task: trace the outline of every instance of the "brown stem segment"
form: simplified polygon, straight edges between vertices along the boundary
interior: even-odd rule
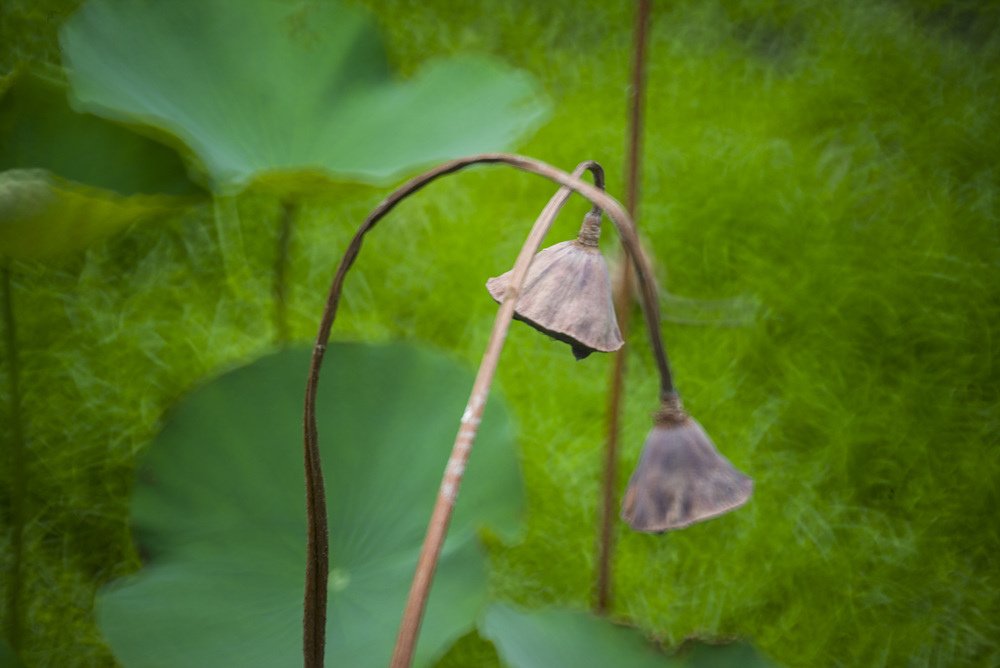
[[[604,210],[619,232],[623,246],[635,265],[642,291],[644,308],[652,346],[660,375],[661,396],[673,394],[673,386],[666,352],[661,340],[659,308],[650,268],[639,251],[639,243],[631,219],[618,202],[596,187],[540,161],[512,154],[490,153],[452,160],[411,179],[392,193],[372,211],[357,231],[349,244],[333,278],[314,347],[306,388],[304,412],[304,449],[308,532],[304,625],[304,655],[306,668],[319,668],[323,665],[328,569],[327,518],[315,410],[320,370],[339,303],[345,277],[360,252],[364,237],[377,223],[403,200],[436,179],[474,164],[500,163],[544,177],[587,198],[593,205]],[[497,316],[497,323],[508,308],[512,314],[516,299],[506,299]],[[413,630],[415,635],[426,596],[423,597]],[[511,278],[512,286],[524,278],[515,271]],[[433,562],[429,573],[424,575],[428,589],[433,571]],[[436,540],[443,541],[446,519]],[[528,270],[526,263],[521,269],[522,274]],[[425,550],[432,546],[425,539]],[[438,516],[436,508],[432,524]]]
[[[614,542],[613,528],[616,515],[616,490],[618,474],[618,459],[627,347],[614,354],[608,397],[608,428],[602,482],[601,517],[597,553],[597,567],[594,612],[602,616],[610,610],[612,596],[611,571]],[[633,42],[634,46],[632,78],[629,100],[629,137],[627,151],[626,194],[625,205],[634,222],[637,218],[646,74],[646,53],[652,0],[638,0],[636,11]],[[630,263],[620,261],[616,283],[618,289],[614,296],[615,310],[622,338],[628,340],[632,300],[630,287],[632,280]]]

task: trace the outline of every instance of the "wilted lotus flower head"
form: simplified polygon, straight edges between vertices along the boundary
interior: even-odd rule
[[[738,470],[719,453],[701,426],[684,412],[676,395],[671,395],[656,415],[654,427],[647,437],[638,465],[630,480],[623,502],[621,517],[636,531],[655,533],[682,528],[721,515],[746,503],[752,493],[753,481]]]
[[[606,261],[598,249],[601,213],[592,211],[586,215],[578,239],[557,244],[539,252],[531,264],[515,308],[514,317],[528,324],[551,337],[571,345],[575,357],[580,360],[595,351],[610,352],[621,349],[623,342],[614,311],[610,277]],[[511,272],[487,280],[487,289],[496,301],[502,303],[509,283]]]

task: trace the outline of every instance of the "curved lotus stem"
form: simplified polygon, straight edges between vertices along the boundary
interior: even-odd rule
[[[640,250],[634,223],[616,199],[577,177],[537,160],[510,154],[490,153],[453,160],[419,175],[398,188],[374,209],[360,226],[349,244],[333,278],[314,347],[306,388],[304,412],[304,449],[308,526],[308,535],[304,627],[305,666],[315,668],[323,666],[327,591],[328,545],[325,495],[318,443],[315,409],[320,370],[346,275],[360,251],[364,237],[377,223],[403,200],[436,179],[474,164],[500,163],[547,178],[566,189],[563,199],[572,191],[579,193],[597,207],[604,210],[618,231],[624,249],[634,263],[650,338],[660,377],[660,398],[665,401],[675,394],[668,361],[660,332],[659,307],[651,270]],[[494,326],[453,451],[451,462],[465,462],[471,447],[521,285],[544,234],[533,229],[515,264],[506,296],[499,310]],[[392,666],[409,666],[416,637],[434,570],[450,517],[462,471],[450,465],[442,485],[418,564]],[[554,215],[559,206],[550,201],[542,215]]]

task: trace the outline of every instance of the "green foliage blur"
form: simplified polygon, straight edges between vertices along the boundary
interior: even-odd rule
[[[72,109],[61,69],[26,62],[0,81],[0,257],[35,260],[78,252],[132,225],[196,202],[205,193],[190,180],[180,156],[171,148],[110,121]]]
[[[721,2],[654,2],[640,222],[664,287],[672,294],[708,301],[746,295],[761,306],[743,326],[671,325],[664,332],[685,403],[735,465],[756,479],[749,506],[725,517],[667,536],[636,535],[619,526],[614,611],[668,646],[693,638],[745,637],[783,666],[994,666],[1000,663],[1000,491],[1000,378],[997,370],[1000,268],[997,165],[1000,154],[1000,9],[993,3],[939,1]],[[208,205],[135,229],[58,263],[15,263],[13,273],[32,484],[27,503],[26,666],[115,665],[91,615],[96,589],[140,566],[127,521],[135,457],[151,440],[167,407],[201,379],[269,351],[273,335],[270,277],[282,205],[272,193],[251,189],[236,201],[246,254],[243,267],[223,266],[213,208]],[[436,184],[401,208],[370,239],[351,277],[334,334],[339,339],[423,341],[477,364],[496,309],[482,283],[509,268],[529,224],[553,189],[537,178],[485,167]],[[567,168],[592,157],[606,166],[610,193],[621,195],[632,4],[577,1],[472,3],[364,1],[377,16],[396,71],[410,76],[432,57],[470,52],[492,54],[535,75],[554,104],[552,116],[519,151]],[[513,327],[497,378],[518,423],[528,509],[523,543],[490,542],[494,595],[524,606],[588,604],[591,589],[609,358],[595,356],[576,364],[565,346]],[[386,190],[344,183],[302,201],[290,251],[289,319],[292,338],[307,342],[313,335],[335,262],[357,224]],[[5,0],[0,7],[0,75],[27,59],[58,63],[57,30],[77,3],[58,0]],[[621,485],[634,464],[655,403],[655,373],[636,318],[630,346]],[[455,667],[497,661],[491,647],[469,637],[443,663]],[[570,237],[587,207],[581,201],[566,209],[551,241]],[[252,278],[237,299],[224,287],[236,269]],[[0,491],[0,522],[7,527],[8,487]],[[0,438],[11,437],[7,412],[0,414]],[[0,533],[0,555],[7,559],[7,529]]]

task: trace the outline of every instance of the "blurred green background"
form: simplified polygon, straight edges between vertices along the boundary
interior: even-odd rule
[[[718,520],[661,537],[618,531],[614,613],[671,647],[688,638],[747,638],[779,664],[791,666],[1000,666],[1000,448],[1000,386],[996,364],[1000,318],[1000,103],[1000,6],[993,2],[887,1],[866,2],[653,2],[640,225],[667,291],[665,336],[685,403],[731,460],[756,480],[750,505]],[[114,662],[93,621],[92,604],[98,587],[140,567],[127,522],[135,457],[157,432],[164,410],[201,379],[269,351],[274,337],[270,276],[283,204],[266,188],[250,188],[236,200],[246,254],[225,263],[211,203],[134,227],[84,252],[54,261],[12,264],[32,486],[27,497],[24,662],[29,666],[112,666]],[[482,284],[510,266],[530,223],[554,188],[510,169],[480,168],[437,183],[398,210],[370,239],[350,279],[334,337],[349,340],[426,342],[474,365],[479,361],[496,308]],[[621,196],[633,5],[625,2],[360,2],[375,14],[395,70],[405,78],[439,55],[491,54],[534,75],[552,104],[551,115],[517,150],[567,169],[588,158],[607,168],[609,192]],[[489,541],[495,597],[521,604],[589,605],[610,357],[575,362],[565,346],[513,326],[497,379],[517,423],[527,502],[525,538],[516,544]],[[334,264],[357,224],[389,189],[343,182],[302,197],[291,247],[288,299],[290,338],[311,340]],[[48,0],[5,0],[0,7],[0,74],[25,61],[60,63],[58,29],[79,3]],[[629,353],[621,486],[637,458],[656,398],[654,369],[636,318]],[[469,666],[497,660],[486,643],[469,637],[444,661]],[[550,241],[573,235],[587,205],[578,201],[567,208]],[[8,560],[10,493],[2,495],[0,556]],[[11,439],[8,401],[3,401],[2,438]],[[238,295],[226,288],[237,274],[248,281]]]

